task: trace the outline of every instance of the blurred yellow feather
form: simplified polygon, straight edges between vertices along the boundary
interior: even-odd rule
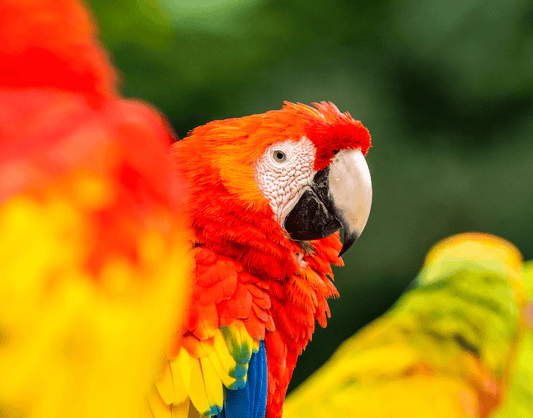
[[[184,284],[191,265],[186,238],[176,240],[176,247],[158,244],[163,251],[154,261],[149,255],[138,267],[111,256],[102,270],[101,283],[95,282],[84,268],[86,232],[92,220],[66,197],[55,197],[45,204],[23,194],[12,199],[0,208],[0,253],[2,276],[0,283],[0,329],[4,339],[0,353],[0,401],[17,410],[31,409],[32,416],[61,416],[77,404],[78,416],[118,416],[127,412],[128,416],[137,416],[142,406],[143,393],[147,390],[155,373],[179,313]],[[139,246],[146,239],[153,243],[156,238],[149,231],[139,239]],[[148,281],[143,280],[143,263],[154,276]]]

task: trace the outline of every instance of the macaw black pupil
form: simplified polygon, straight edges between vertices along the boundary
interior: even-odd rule
[[[286,159],[286,154],[281,151],[274,151],[274,157],[277,162],[284,162]]]

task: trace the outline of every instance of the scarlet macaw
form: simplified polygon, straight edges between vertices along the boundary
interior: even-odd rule
[[[480,418],[499,416],[497,407],[508,399],[511,372],[525,332],[524,309],[527,300],[521,279],[522,257],[517,247],[502,239],[488,234],[468,233],[451,237],[438,243],[427,255],[424,267],[416,279],[413,288],[403,295],[390,311],[345,342],[327,363],[290,395],[286,403],[284,417],[347,417],[400,418],[406,416],[444,418]],[[525,413],[527,380],[522,380],[522,386],[515,385],[514,416],[530,416]],[[522,361],[530,358],[530,353],[523,352]]]
[[[172,147],[171,156],[175,171],[190,181],[188,206],[190,223],[195,235],[195,267],[192,301],[184,328],[178,332],[182,346],[171,351],[166,369],[149,398],[154,416],[175,416],[188,413],[189,401],[204,416],[242,417],[280,417],[285,394],[297,360],[311,338],[316,320],[324,327],[330,314],[326,299],[339,294],[328,277],[332,277],[331,264],[342,265],[340,255],[348,249],[360,235],[368,219],[372,194],[369,170],[364,157],[370,145],[370,136],[367,129],[347,113],[342,113],[331,103],[315,103],[314,107],[286,102],[281,110],[235,119],[212,122],[193,130],[190,135]],[[340,241],[337,230],[343,227],[344,245]]]

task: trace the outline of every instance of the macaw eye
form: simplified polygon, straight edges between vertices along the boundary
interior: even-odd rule
[[[272,156],[273,154],[273,159],[278,163],[282,163],[286,161],[287,158],[285,153],[283,151],[279,150],[274,150]]]

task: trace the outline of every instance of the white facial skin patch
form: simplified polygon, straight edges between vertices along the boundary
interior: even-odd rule
[[[310,139],[303,137],[299,141],[288,140],[275,143],[268,147],[255,164],[255,179],[261,192],[269,202],[278,222],[282,226],[282,221],[296,203],[304,186],[310,185],[316,172],[313,168],[316,150]]]

